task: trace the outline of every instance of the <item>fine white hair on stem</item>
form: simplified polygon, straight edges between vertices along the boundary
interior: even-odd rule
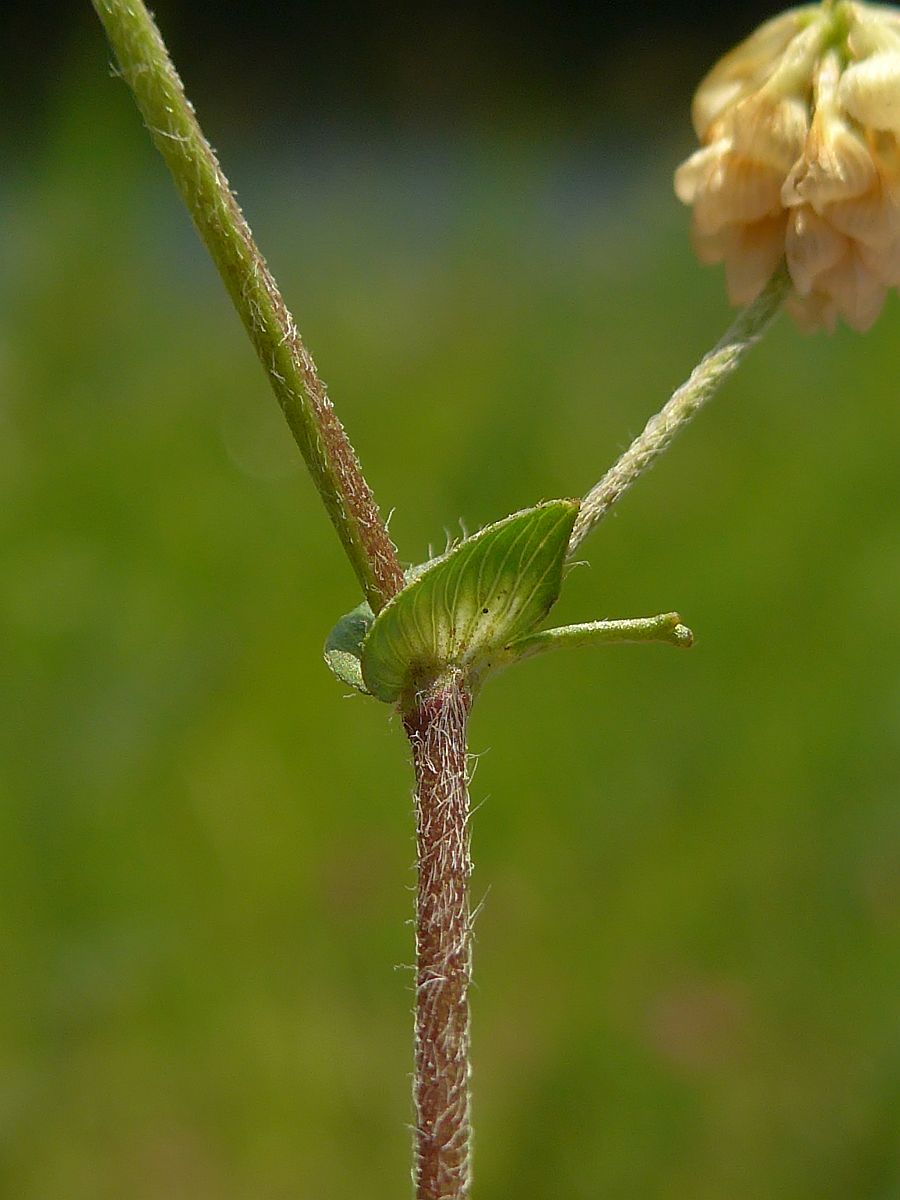
[[[404,724],[412,746],[416,775],[416,801],[418,864],[416,920],[417,967],[416,976],[414,1101],[416,1110],[415,1163],[416,1195],[421,1199],[462,1200],[469,1195],[470,1171],[469,1051],[468,991],[471,977],[471,916],[467,891],[471,867],[468,824],[469,808],[466,726],[471,699],[460,678],[453,674],[437,682],[432,691],[419,695],[414,709],[405,716]]]
[[[760,339],[780,309],[790,287],[790,277],[782,265],[759,296],[741,311],[727,332],[711,351],[704,356],[685,383],[680,386],[661,410],[650,419],[642,432],[584,498],[572,532],[568,552],[570,558],[623,494],[668,448],[677,434],[700,410],[738,366],[746,354]]]

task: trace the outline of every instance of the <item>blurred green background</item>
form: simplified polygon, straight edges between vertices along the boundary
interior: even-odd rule
[[[383,706],[344,694],[319,661],[330,624],[358,601],[353,580],[251,352],[88,17],[66,46],[30,117],[4,133],[0,294],[0,954],[0,1195],[15,1200],[385,1200],[408,1194],[413,850],[409,767],[400,727]],[[478,1200],[898,1200],[900,1090],[900,478],[899,303],[894,296],[871,334],[801,337],[784,318],[713,407],[593,537],[556,613],[560,622],[679,609],[698,635],[693,652],[626,646],[531,663],[489,685],[473,716],[477,935],[473,1030]],[[703,57],[699,42],[682,55],[652,46],[637,84],[618,64],[602,116],[577,97],[497,83],[499,118],[418,113],[384,109],[292,124],[271,107],[241,108],[252,55],[199,108],[360,453],[405,559],[540,498],[583,493],[720,333],[728,319],[720,274],[694,264],[670,172],[691,147],[683,66]]]

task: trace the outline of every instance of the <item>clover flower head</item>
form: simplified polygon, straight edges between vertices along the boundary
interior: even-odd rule
[[[787,305],[803,328],[834,328],[839,318],[858,331],[868,329],[880,313],[887,291],[900,285],[900,11],[885,6],[832,1],[790,10],[767,22],[719,62],[701,83],[692,106],[693,125],[702,146],[675,171],[675,194],[693,209],[692,237],[697,254],[704,263],[724,262],[729,296],[733,304],[746,304],[757,296],[784,257],[794,286]]]

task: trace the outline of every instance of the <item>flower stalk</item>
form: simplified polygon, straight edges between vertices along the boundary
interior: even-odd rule
[[[617,501],[658,459],[669,447],[676,436],[714,395],[763,336],[778,313],[791,285],[787,271],[782,267],[776,272],[760,295],[740,313],[720,341],[700,362],[683,385],[677,389],[663,408],[650,419],[641,433],[584,498],[569,543],[570,558]]]
[[[286,419],[366,597],[375,613],[404,585],[398,558],[353,448],[333,408],[324,385],[247,224],[215,154],[201,130],[161,36],[142,0],[91,0],[114,50],[121,75],[129,86],[153,140],[164,159],[262,363]]]

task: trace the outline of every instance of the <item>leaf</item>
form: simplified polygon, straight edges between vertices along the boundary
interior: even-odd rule
[[[363,679],[360,659],[362,643],[372,625],[374,618],[369,604],[365,601],[356,608],[341,618],[330,632],[324,647],[325,662],[340,681],[366,694],[370,694]]]
[[[355,609],[341,617],[329,634],[324,647],[324,661],[335,676],[342,682],[351,686],[367,695],[371,695],[364,683],[360,660],[362,643],[374,620],[374,615],[367,601],[363,601]],[[425,563],[407,568],[404,573],[406,583],[417,577],[429,564]]]
[[[361,661],[363,682],[373,696],[390,703],[421,688],[449,665],[465,669],[477,677],[491,653],[534,630],[558,598],[569,539],[579,505],[575,500],[554,500],[514,514],[463,540],[446,554],[428,564],[376,617],[362,645]]]

